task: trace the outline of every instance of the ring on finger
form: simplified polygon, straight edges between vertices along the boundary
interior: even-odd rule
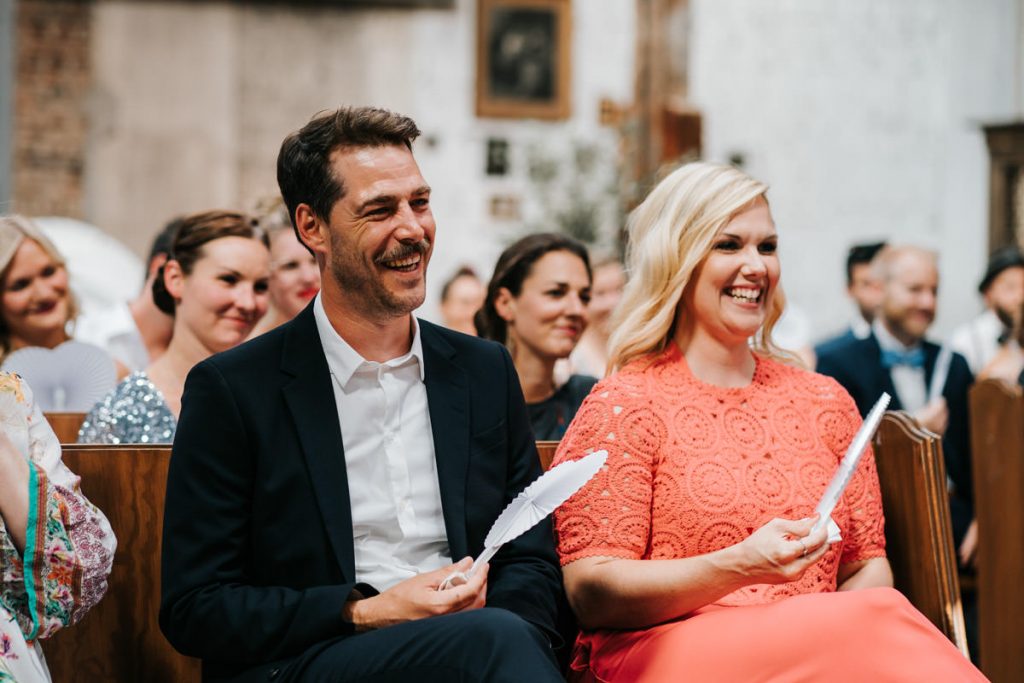
[[[803,540],[801,539],[796,539],[800,542],[802,549],[801,557],[806,557],[808,550]]]

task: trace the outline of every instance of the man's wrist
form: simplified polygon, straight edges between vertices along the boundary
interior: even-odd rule
[[[344,621],[353,625],[356,632],[366,631],[371,629],[367,615],[366,610],[368,603],[373,598],[364,596],[362,592],[354,588],[350,593],[342,609],[342,616]]]
[[[342,617],[345,622],[353,625],[356,631],[361,631],[360,624],[359,604],[362,600],[350,598],[343,606],[342,611]]]

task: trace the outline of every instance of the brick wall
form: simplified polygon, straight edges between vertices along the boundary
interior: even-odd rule
[[[79,218],[83,216],[83,174],[88,126],[87,115],[87,100],[90,84],[90,36],[91,2],[64,0],[20,0],[16,5],[17,32],[13,155],[13,210],[30,215],[61,215]]]

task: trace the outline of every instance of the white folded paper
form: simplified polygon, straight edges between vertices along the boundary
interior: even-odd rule
[[[828,523],[829,543],[841,538],[838,527],[830,516],[850,481],[859,461],[880,423],[882,417],[891,399],[888,393],[884,392],[865,418],[860,428],[852,440],[836,472],[815,509],[820,517],[813,527],[811,533],[818,531]]]

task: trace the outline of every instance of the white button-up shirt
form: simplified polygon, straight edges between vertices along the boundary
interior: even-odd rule
[[[451,562],[442,508],[424,376],[422,345],[418,323],[413,319],[413,340],[409,353],[382,363],[364,360],[332,327],[318,293],[314,305],[314,315],[330,371],[342,435],[352,515],[356,581],[368,583],[381,591],[417,574],[443,567]]]
[[[889,369],[892,381],[903,409],[912,412],[919,410],[926,405],[928,390],[924,368],[898,365]],[[893,336],[878,318],[871,327],[873,331],[881,349],[901,352],[912,351],[920,345],[908,347]]]

